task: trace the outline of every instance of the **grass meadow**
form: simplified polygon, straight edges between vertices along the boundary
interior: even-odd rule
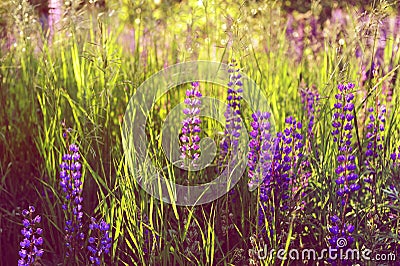
[[[396,1],[305,1],[191,1],[164,0],[150,1],[111,0],[107,1],[49,1],[5,0],[0,3],[0,244],[0,265],[192,265],[400,265],[400,119],[399,115],[400,57],[400,3]],[[199,81],[199,85],[187,83],[178,85],[155,100],[143,127],[149,159],[139,166],[142,172],[150,171],[150,164],[162,170],[160,179],[192,186],[212,181],[226,167],[226,159],[238,154],[246,159],[246,168],[235,186],[216,200],[200,205],[184,206],[166,200],[172,194],[160,192],[162,201],[146,192],[140,185],[129,163],[122,135],[127,107],[139,87],[153,75],[178,63],[192,62],[204,60],[228,65],[233,72],[226,72],[226,84]],[[186,143],[180,131],[180,154],[200,155],[204,146],[193,148],[199,139],[208,138],[215,142],[216,155],[205,170],[191,172],[172,165],[163,149],[163,124],[176,105],[193,101],[195,86],[205,96],[218,99],[239,112],[225,113],[226,121],[219,122],[205,116],[197,124],[202,131],[196,133],[192,130]],[[261,108],[269,114],[258,114],[245,102],[241,103],[241,89],[246,90],[246,84],[236,70],[252,80],[269,103]],[[319,253],[330,247],[339,251],[358,250],[358,258],[302,256],[302,250],[314,249]],[[228,120],[235,116],[243,122],[242,129],[248,132],[246,143],[235,150],[234,133],[228,130]],[[260,182],[253,191],[248,190],[251,182]],[[181,147],[190,142],[191,153]],[[132,119],[132,128],[142,126]],[[92,218],[104,221],[97,226]],[[179,124],[183,116],[172,118]]]

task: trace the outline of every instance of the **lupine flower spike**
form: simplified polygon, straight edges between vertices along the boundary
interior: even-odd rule
[[[367,171],[367,175],[364,179],[365,187],[368,191],[374,195],[375,191],[376,181],[376,177],[380,175],[381,173],[379,169],[382,164],[380,156],[383,149],[384,139],[384,135],[386,116],[386,108],[378,102],[376,108],[372,107],[368,108],[369,115],[368,120],[366,137],[367,145],[365,155],[366,157],[365,162],[365,166]]]
[[[64,211],[66,219],[65,230],[65,238],[67,249],[67,256],[71,255],[71,253],[82,247],[82,243],[84,239],[84,234],[82,231],[82,217],[83,219],[82,205],[83,199],[81,195],[82,193],[82,180],[80,158],[79,149],[76,144],[71,144],[67,153],[63,155],[61,164],[60,165],[60,179],[61,177],[60,185],[64,195],[64,204],[61,206]]]
[[[278,135],[278,138],[280,142],[276,151],[273,164],[277,169],[272,172],[279,188],[280,202],[280,207],[282,211],[287,211],[292,210],[294,202],[293,197],[297,191],[301,189],[301,184],[297,179],[304,176],[298,170],[296,171],[295,167],[303,156],[302,149],[304,145],[303,142],[303,137],[300,132],[302,128],[302,123],[296,121],[296,119],[292,117],[288,117],[285,121],[287,126],[283,132]]]
[[[271,114],[267,112],[263,113],[257,112],[252,115],[252,120],[251,124],[252,130],[250,133],[251,141],[250,139],[249,146],[250,150],[248,154],[248,164],[249,188],[252,190],[256,186],[262,182],[263,182],[269,170],[272,157],[270,151],[272,147],[271,134],[269,133],[271,126],[269,120]]]
[[[307,113],[308,121],[308,129],[307,133],[310,140],[314,138],[314,134],[313,129],[315,122],[315,117],[318,111],[317,106],[320,97],[318,91],[314,88],[311,89],[309,88],[300,91],[302,104],[303,104],[304,109]]]
[[[90,253],[89,259],[92,265],[100,265],[102,261],[103,254],[109,254],[110,251],[112,238],[109,235],[110,225],[102,219],[98,222],[92,216],[91,223],[89,227],[92,232],[89,238],[88,243],[89,241],[88,249]]]
[[[333,129],[332,133],[334,142],[337,143],[338,150],[337,161],[337,167],[335,171],[337,176],[335,181],[338,188],[336,192],[339,200],[340,208],[337,214],[330,216],[331,227],[328,229],[331,234],[329,241],[333,248],[348,248],[354,242],[354,238],[351,236],[356,227],[346,220],[346,214],[349,210],[350,196],[360,189],[360,186],[357,181],[359,176],[356,172],[357,168],[354,155],[353,154],[352,139],[353,135],[352,133],[354,120],[353,109],[354,111],[354,102],[353,104],[354,94],[350,91],[354,88],[354,84],[348,83],[347,85],[343,84],[339,84],[338,87],[339,93],[335,95],[336,101],[334,105],[335,110],[333,116],[333,121],[332,123]],[[344,239],[348,244],[344,247],[337,244],[340,239]]]
[[[302,157],[303,137],[300,133],[303,125],[292,117],[286,119],[287,128],[282,132],[278,133],[276,138],[272,138],[269,132],[270,126],[269,119],[271,114],[257,112],[252,115],[253,121],[251,121],[252,131],[250,132],[251,140],[249,144],[250,151],[248,155],[249,178],[250,180],[249,185],[251,186],[261,181],[260,189],[259,226],[263,227],[262,232],[268,230],[270,239],[274,234],[274,230],[281,232],[287,228],[278,228],[277,217],[273,213],[281,212],[281,218],[288,217],[288,213],[292,211],[296,205],[296,201],[294,197],[297,193],[307,182],[300,182],[304,175],[307,179],[309,175],[305,175],[300,168],[296,170],[296,166]],[[275,207],[279,207],[278,211]]]
[[[248,164],[249,188],[254,189],[259,183],[260,185],[259,227],[265,225],[265,219],[270,218],[268,214],[272,211],[274,207],[269,205],[269,202],[274,182],[274,177],[272,174],[273,170],[271,168],[276,169],[274,163],[276,159],[272,157],[277,155],[276,150],[280,140],[280,135],[274,140],[269,133],[270,125],[269,119],[271,114],[267,112],[263,113],[259,112],[252,114],[252,120],[251,124],[252,130],[250,134],[251,139],[249,143]],[[271,227],[269,231],[273,231]]]
[[[301,132],[303,125],[300,121],[298,123],[294,117],[288,117],[285,121],[287,126],[283,132],[282,139],[283,143],[281,153],[283,157],[283,169],[288,169],[289,185],[290,190],[287,195],[290,195],[289,206],[285,206],[285,208],[290,207],[292,211],[294,207],[299,206],[304,207],[305,201],[297,202],[297,199],[302,198],[306,195],[304,191],[300,196],[298,193],[306,188],[308,184],[308,178],[311,176],[309,160],[305,159],[303,160],[304,156],[303,152],[304,142],[305,141]]]
[[[28,210],[23,210],[22,214],[24,218],[22,223],[24,228],[20,231],[24,237],[23,241],[20,242],[21,249],[19,252],[20,259],[18,261],[18,266],[23,266],[34,265],[34,263],[37,263],[39,258],[42,257],[44,251],[41,247],[43,243],[42,235],[43,231],[39,226],[41,221],[41,217],[37,214],[33,219],[33,213],[35,212],[35,208],[33,206],[29,206]]]
[[[200,156],[200,145],[199,147],[200,138],[201,126],[200,128],[201,120],[199,116],[200,112],[201,100],[202,95],[199,89],[199,82],[192,82],[192,88],[186,91],[186,95],[187,97],[184,102],[187,107],[182,111],[186,116],[182,123],[182,134],[180,138],[181,144],[180,148],[181,150],[181,158],[184,162],[183,165],[189,165],[189,161],[196,167],[196,162]]]
[[[232,60],[228,67],[229,78],[227,96],[227,107],[224,115],[226,122],[224,133],[224,138],[220,144],[220,153],[219,166],[223,167],[228,154],[233,151],[237,150],[238,144],[238,140],[240,136],[241,124],[241,114],[240,109],[243,90],[243,84],[241,80],[242,77],[240,73],[237,73],[240,71],[235,60]]]

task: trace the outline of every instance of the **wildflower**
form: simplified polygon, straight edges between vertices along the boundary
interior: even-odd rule
[[[264,181],[264,177],[266,176],[269,169],[270,160],[272,159],[270,154],[271,146],[271,135],[269,132],[271,126],[269,121],[270,113],[266,112],[265,113],[257,112],[252,115],[253,120],[251,124],[253,130],[250,132],[251,140],[249,143],[250,150],[248,154],[248,165],[249,169],[248,173],[250,181],[249,183],[249,187],[253,187],[254,185]]]
[[[315,120],[315,116],[318,111],[317,109],[316,111],[316,105],[318,104],[319,100],[319,94],[315,88],[311,89],[307,88],[306,90],[301,90],[301,99],[302,103],[304,106],[305,111],[307,111],[308,123],[308,135],[310,139],[314,138],[313,128],[314,126]]]
[[[357,168],[354,155],[352,155],[352,135],[354,116],[353,117],[354,103],[353,105],[354,94],[350,91],[354,88],[354,84],[349,83],[347,84],[339,84],[338,87],[339,93],[335,95],[336,100],[332,125],[333,129],[332,133],[334,142],[337,143],[338,151],[337,162],[337,166],[335,170],[337,177],[335,181],[338,187],[336,194],[339,198],[341,207],[339,210],[340,214],[339,216],[335,215],[331,216],[331,221],[332,225],[330,229],[331,236],[329,240],[332,247],[336,248],[338,239],[343,238],[347,240],[349,246],[354,240],[351,234],[354,230],[354,226],[349,223],[346,223],[345,217],[348,210],[350,198],[352,194],[360,189],[360,185],[357,183],[358,177],[356,173]]]
[[[22,223],[24,228],[21,231],[21,233],[24,237],[23,241],[20,242],[21,249],[19,252],[20,259],[18,261],[18,265],[24,266],[30,265],[34,265],[34,263],[38,261],[38,258],[42,257],[44,251],[39,247],[43,245],[43,240],[42,236],[43,230],[39,227],[38,227],[41,221],[41,216],[37,215],[33,218],[33,213],[35,212],[35,208],[33,206],[29,206],[28,210],[23,210],[22,214],[24,218]]]
[[[82,220],[83,216],[82,207],[83,197],[81,196],[82,192],[82,180],[80,158],[79,149],[76,144],[71,144],[67,153],[62,156],[62,162],[60,165],[60,177],[61,179],[60,184],[62,191],[64,194],[64,204],[62,205],[66,218],[66,224],[64,229],[66,234],[65,238],[68,251],[66,255],[69,256],[71,252],[75,252],[77,248],[81,246],[84,238],[84,234],[82,231]]]
[[[398,151],[397,153],[395,149],[390,155],[390,159],[392,171],[392,179],[393,185],[395,185],[397,186],[400,181],[400,145],[397,150]]]
[[[385,128],[386,114],[386,108],[378,102],[376,110],[372,107],[368,108],[369,115],[368,116],[368,123],[366,127],[367,131],[366,136],[365,134],[367,145],[365,155],[366,157],[365,162],[365,166],[367,170],[368,175],[363,179],[366,184],[366,189],[374,194],[372,186],[373,187],[375,183],[375,179],[379,171],[379,167],[383,164],[380,161],[379,155],[383,150],[384,137],[383,132]]]
[[[221,167],[229,152],[235,153],[237,149],[238,145],[238,140],[240,136],[241,122],[242,121],[240,116],[241,114],[240,109],[242,97],[243,89],[243,84],[241,80],[241,74],[239,73],[239,69],[235,60],[231,60],[233,61],[229,65],[228,71],[229,75],[227,102],[227,107],[224,115],[226,122],[224,133],[225,137],[220,144],[220,165]]]
[[[300,132],[302,128],[302,123],[297,121],[292,116],[285,119],[286,127],[282,136],[282,143],[281,156],[283,156],[281,181],[278,178],[278,185],[280,181],[284,184],[284,190],[282,198],[287,201],[280,208],[287,209],[292,208],[291,204],[295,204],[294,198],[298,191],[306,186],[308,175],[307,171],[302,172],[305,166],[306,160],[303,161],[300,167],[296,170],[297,164],[300,163],[303,156],[302,149],[304,145],[304,140],[302,135]]]
[[[90,253],[89,259],[92,264],[97,265],[101,264],[103,254],[109,254],[111,246],[111,241],[112,239],[109,234],[110,225],[101,219],[98,223],[95,218],[91,217],[91,223],[89,227],[91,231],[91,235],[88,240],[89,244],[88,245],[88,249]]]
[[[297,192],[306,184],[301,179],[306,179],[311,175],[302,172],[301,168],[295,169],[303,155],[302,151],[303,147],[303,136],[299,133],[303,125],[292,117],[288,117],[285,121],[287,125],[284,131],[277,134],[276,138],[272,138],[268,132],[270,126],[268,120],[271,114],[258,112],[253,114],[252,131],[250,132],[251,140],[249,144],[250,151],[248,155],[248,160],[250,185],[261,180],[260,191],[259,212],[259,218],[258,222],[260,226],[264,226],[264,231],[266,224],[270,225],[279,218],[273,215],[276,207],[278,207],[283,219],[292,211],[297,203],[295,199]],[[274,234],[274,226],[269,226],[268,230],[270,238]],[[286,230],[277,228],[275,230]]]
[[[192,88],[187,90],[186,93],[187,98],[184,101],[187,107],[182,111],[187,117],[182,123],[182,134],[180,138],[181,144],[181,158],[186,162],[189,160],[193,160],[193,165],[196,165],[195,162],[199,158],[200,154],[200,145],[199,147],[200,138],[199,134],[201,131],[200,125],[201,121],[199,117],[201,101],[202,94],[199,90],[199,82],[192,82]]]
[[[260,225],[264,224],[265,213],[268,213],[268,201],[270,196],[271,186],[271,179],[269,175],[269,169],[268,165],[265,165],[263,160],[267,162],[272,159],[267,151],[273,142],[267,130],[269,129],[270,125],[268,120],[270,117],[270,112],[262,113],[259,111],[252,114],[252,120],[251,124],[252,130],[250,134],[251,139],[249,143],[248,166],[249,188],[252,189],[261,182],[260,191],[259,224]]]

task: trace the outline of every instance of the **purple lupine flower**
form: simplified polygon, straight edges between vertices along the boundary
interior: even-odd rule
[[[42,248],[43,240],[42,236],[43,230],[39,226],[41,220],[41,216],[37,215],[33,218],[33,213],[35,212],[35,208],[33,206],[29,206],[28,210],[25,209],[21,212],[24,218],[22,223],[24,228],[21,231],[21,233],[24,237],[23,241],[20,242],[21,249],[19,252],[20,259],[18,261],[18,266],[23,266],[34,265],[43,254],[44,252]]]
[[[347,248],[354,242],[354,238],[351,235],[354,229],[352,225],[345,220],[346,213],[348,212],[349,203],[352,193],[360,189],[360,185],[357,183],[358,179],[358,174],[356,173],[357,165],[356,167],[355,157],[352,153],[352,135],[354,119],[353,110],[354,112],[354,102],[353,104],[354,94],[350,91],[354,88],[354,84],[350,83],[346,84],[338,84],[339,93],[335,95],[336,100],[332,123],[333,129],[332,133],[334,142],[337,143],[338,148],[337,165],[335,172],[337,177],[335,181],[338,187],[336,193],[340,201],[341,208],[339,210],[339,215],[335,215],[331,216],[331,226],[329,230],[331,234],[329,241],[332,247],[336,248],[338,239],[341,238],[346,238],[348,244]]]
[[[393,176],[392,180],[393,184],[395,184],[396,185],[400,183],[400,145],[397,150],[397,153],[395,149],[389,156],[390,158],[391,166],[393,170],[394,171],[392,176]]]
[[[300,161],[303,156],[302,150],[304,145],[304,139],[301,130],[303,126],[301,122],[297,122],[295,118],[289,117],[284,120],[287,126],[283,132],[282,139],[283,144],[282,147],[281,154],[283,158],[282,169],[285,173],[282,174],[282,182],[286,183],[287,181],[288,190],[282,199],[287,199],[287,202],[282,206],[285,210],[289,208],[289,201],[296,204],[295,197],[298,191],[305,187],[308,181],[309,174],[305,171],[306,160],[303,161],[301,167],[296,171],[296,166]]]
[[[60,184],[62,191],[64,194],[64,201],[62,208],[64,211],[66,219],[65,230],[66,235],[65,236],[67,251],[66,256],[70,256],[72,252],[74,252],[83,245],[84,234],[82,231],[82,220],[83,216],[82,207],[83,197],[81,196],[82,192],[82,182],[81,167],[79,149],[76,144],[71,144],[69,147],[68,152],[62,156],[62,162],[60,165],[60,177],[61,179]]]
[[[395,167],[399,167],[400,165],[400,146],[398,147],[397,160],[398,160],[396,164],[396,152],[395,150],[392,154],[391,152],[390,158],[391,156],[391,160],[395,161],[393,162]]]
[[[315,142],[314,128],[316,116],[320,110],[316,108],[320,100],[320,96],[316,88],[313,86],[312,88],[308,88],[304,90],[300,90],[301,99],[304,109],[307,113],[307,118],[308,122],[307,129],[307,137],[304,142],[309,152],[315,151],[315,156],[317,157],[319,156],[318,147],[313,150],[313,145],[317,145]],[[302,174],[297,175],[301,178],[298,183],[302,185],[297,188],[299,189],[303,188],[304,190],[308,185],[308,181],[311,176],[311,163],[307,160],[303,160],[300,165],[299,170]],[[306,201],[302,201],[301,209],[305,209]],[[305,197],[307,193],[302,192],[301,196]]]
[[[288,126],[283,132],[279,132],[276,138],[272,139],[268,133],[263,133],[265,121],[269,118],[269,114],[265,115],[258,112],[252,115],[253,119],[251,124],[253,129],[250,133],[251,140],[249,144],[250,150],[248,160],[250,184],[261,179],[260,192],[258,224],[265,227],[265,220],[269,220],[268,224],[274,223],[272,214],[277,206],[283,217],[287,217],[287,215],[297,203],[295,200],[295,196],[299,190],[303,187],[306,182],[301,182],[302,178],[310,176],[301,172],[301,166],[296,172],[296,166],[300,161],[303,156],[302,152],[303,146],[303,136],[299,133],[302,127],[302,123],[298,122],[292,117],[288,117],[285,121]],[[270,235],[274,234],[271,226],[268,231]],[[269,149],[273,149],[271,159]],[[264,230],[268,229],[264,227]]]
[[[271,114],[267,112],[263,113],[259,112],[259,111],[251,115],[253,119],[251,123],[252,131],[250,132],[251,140],[249,143],[250,150],[248,154],[248,165],[249,187],[253,187],[261,182],[264,182],[264,179],[267,175],[267,171],[269,170],[271,158],[270,151],[273,146],[271,144],[271,134],[269,133],[271,126],[269,120]]]
[[[308,123],[308,129],[307,133],[309,138],[312,139],[314,138],[313,128],[315,123],[315,116],[318,111],[316,108],[320,98],[318,91],[314,88],[312,89],[306,88],[308,89],[302,90],[300,91],[302,104],[303,104],[305,111],[307,111]]]
[[[184,164],[189,164],[186,162],[192,162],[193,165],[196,165],[195,161],[199,159],[200,153],[200,145],[199,147],[201,127],[200,129],[201,120],[199,117],[201,102],[200,97],[201,99],[202,95],[199,89],[199,82],[192,82],[192,87],[185,92],[187,97],[184,102],[187,107],[182,111],[186,116],[182,123],[182,128],[181,130],[182,134],[180,138],[181,144],[180,148],[181,150],[181,157],[184,161]]]
[[[384,137],[383,131],[385,130],[386,114],[386,108],[378,102],[377,104],[377,108],[374,109],[373,107],[368,108],[369,115],[368,116],[368,123],[366,127],[366,136],[367,145],[365,155],[366,157],[365,162],[365,166],[367,170],[368,175],[364,179],[367,191],[373,192],[372,188],[376,182],[375,178],[378,173],[378,169],[381,165],[379,158],[380,153],[383,151]]]
[[[273,215],[275,208],[274,200],[272,197],[274,194],[275,198],[279,198],[277,194],[278,194],[281,188],[283,188],[283,184],[278,185],[275,179],[280,179],[279,176],[283,170],[281,165],[282,157],[280,150],[282,134],[281,132],[278,132],[276,138],[270,140],[270,144],[272,144],[273,151],[272,156],[272,161],[270,166],[267,172],[265,173],[261,167],[256,170],[260,171],[261,170],[265,175],[259,188],[259,196],[258,221],[258,225],[262,227],[262,233],[267,233],[270,240],[274,234],[273,226],[271,226],[273,222]],[[249,156],[249,161],[252,156],[254,152],[250,149]],[[250,163],[249,170],[251,170],[252,166]],[[249,177],[252,178],[251,174],[249,171]],[[276,193],[272,194],[276,189]],[[279,200],[278,200],[276,204],[279,204]],[[270,225],[267,229],[267,224]],[[262,145],[266,145],[263,142]],[[251,143],[248,145],[252,145]]]
[[[242,89],[243,84],[241,80],[241,73],[237,73],[241,70],[237,67],[237,63],[233,59],[228,68],[229,78],[227,94],[227,107],[224,115],[226,122],[224,133],[225,137],[220,144],[220,165],[221,167],[226,158],[229,152],[235,151],[238,146],[238,140],[240,136],[241,123],[240,110],[243,88]]]
[[[88,240],[89,244],[88,245],[88,249],[90,253],[89,259],[92,265],[100,265],[102,261],[103,254],[109,254],[110,251],[112,238],[109,235],[110,225],[101,219],[98,223],[95,218],[91,217],[91,223],[89,227],[91,231],[91,234]]]

